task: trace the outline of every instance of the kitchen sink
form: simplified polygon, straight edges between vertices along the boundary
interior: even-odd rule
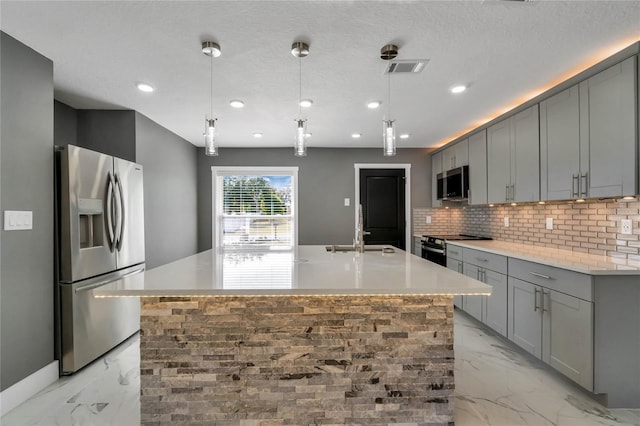
[[[335,253],[338,252],[353,252],[357,251],[357,247],[350,245],[330,245],[325,247],[327,252]],[[393,253],[396,251],[393,247],[382,245],[364,245],[364,251],[380,252],[385,253]]]

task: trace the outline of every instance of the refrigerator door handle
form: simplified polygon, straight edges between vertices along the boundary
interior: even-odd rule
[[[113,177],[110,171],[108,174],[107,186],[106,203],[106,226],[108,233],[108,238],[109,248],[112,253],[115,247],[114,235],[113,222],[113,190],[114,186]]]
[[[124,233],[125,221],[125,208],[124,195],[122,185],[120,180],[117,174],[115,174],[115,181],[117,189],[119,202],[118,201],[119,208],[118,221],[116,231],[116,248],[119,252],[122,247]]]
[[[94,289],[108,284],[140,273],[144,271],[145,267],[143,266],[132,271],[118,277],[110,277],[99,281],[94,283],[88,284],[84,286],[79,287],[74,290],[74,293],[82,292]]]

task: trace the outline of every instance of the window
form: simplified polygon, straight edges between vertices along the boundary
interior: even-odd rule
[[[276,248],[288,248],[297,244],[297,227],[296,212],[297,190],[297,167],[291,168],[220,167],[213,167],[213,229],[214,247],[227,249]]]

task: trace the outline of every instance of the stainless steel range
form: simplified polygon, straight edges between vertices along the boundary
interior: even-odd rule
[[[446,241],[465,240],[490,240],[493,238],[487,237],[462,234],[457,235],[441,235],[433,236],[423,235],[421,239],[421,253],[423,258],[446,267]]]

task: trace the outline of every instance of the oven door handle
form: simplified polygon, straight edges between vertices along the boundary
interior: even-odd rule
[[[427,247],[423,245],[422,248],[423,250],[435,253],[444,255],[445,254],[445,250],[443,249],[437,249],[429,247]]]

